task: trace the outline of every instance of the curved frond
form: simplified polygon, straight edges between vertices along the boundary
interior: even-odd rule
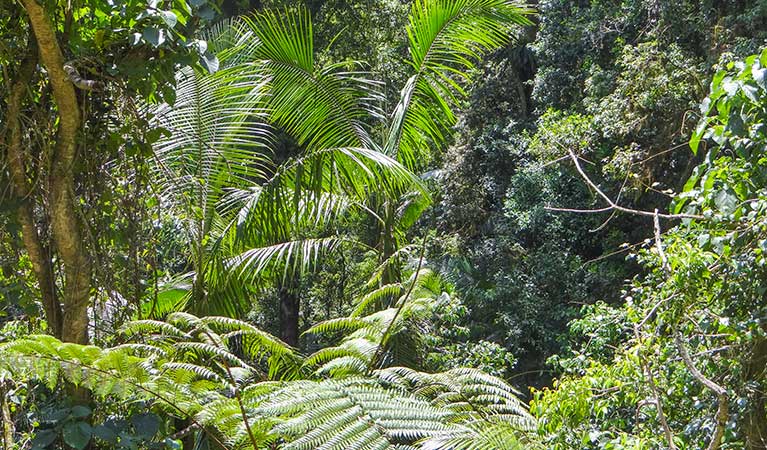
[[[286,280],[288,276],[307,272],[312,268],[316,266],[321,256],[334,250],[344,240],[334,237],[329,238],[305,239],[280,243],[263,247],[250,249],[229,260],[229,267],[237,272],[242,279],[249,280],[255,279],[268,270],[282,267],[282,278]]]
[[[349,378],[342,380],[329,380],[318,382],[296,382],[290,384],[259,409],[259,413],[268,416],[280,416],[285,419],[274,428],[276,432],[286,437],[289,441],[284,448],[294,450],[369,448],[394,449],[397,444],[407,444],[457,427],[448,423],[449,413],[402,391],[387,389],[365,378]]]
[[[261,72],[268,72],[270,80],[268,105],[272,122],[290,134],[302,148],[308,151],[335,147],[354,146],[375,148],[367,130],[369,120],[382,117],[377,105],[381,99],[379,84],[371,79],[367,73],[360,71],[349,71],[346,64],[336,64],[323,67],[318,66],[314,58],[313,33],[310,14],[304,7],[280,11],[266,10],[244,19],[253,41],[257,42],[250,63],[241,65],[234,72],[240,77]]]
[[[516,0],[416,0],[412,5],[409,24],[407,28],[410,56],[408,62],[416,71],[402,90],[401,98],[393,114],[385,151],[410,167],[418,167],[418,159],[426,155],[430,144],[441,145],[445,140],[446,131],[455,123],[454,108],[459,97],[464,95],[462,82],[468,81],[476,60],[507,43],[511,39],[514,27],[532,24],[527,17],[532,11]]]

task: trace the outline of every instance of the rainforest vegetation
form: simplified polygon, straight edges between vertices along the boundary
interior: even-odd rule
[[[316,449],[535,450],[767,449],[767,0],[221,0],[0,0],[0,447],[4,450],[311,450]]]

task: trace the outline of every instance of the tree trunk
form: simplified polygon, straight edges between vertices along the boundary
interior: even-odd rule
[[[0,415],[2,423],[2,442],[4,446],[3,449],[10,449],[12,444],[14,443],[14,425],[7,399],[8,387],[8,382],[0,381]]]
[[[58,112],[59,120],[58,132],[53,156],[49,198],[52,235],[63,267],[64,276],[62,330],[62,340],[70,342],[87,343],[88,316],[87,312],[90,289],[90,264],[86,255],[77,214],[78,209],[74,200],[74,167],[78,132],[81,122],[79,107],[73,84],[64,70],[64,59],[56,37],[56,32],[52,23],[42,6],[35,0],[20,0],[27,12],[38,46],[40,57],[47,71]]]
[[[279,317],[281,330],[280,335],[281,339],[290,346],[297,347],[298,343],[299,318],[300,306],[300,300],[296,289],[288,281],[288,285],[281,285],[279,291],[279,299],[280,305]]]
[[[399,258],[394,256],[398,250],[395,231],[396,210],[392,200],[387,200],[384,209],[383,219],[384,223],[381,228],[380,241],[381,254],[380,259],[381,264],[387,263],[381,277],[381,285],[386,285],[400,283],[402,282],[402,275]],[[385,299],[376,300],[375,309],[380,310],[384,308],[393,306],[399,295],[392,295]],[[387,304],[382,304],[384,300]]]
[[[764,380],[765,367],[767,367],[767,339],[760,339],[754,345],[751,357],[746,365],[746,380],[756,384],[749,394],[749,407],[746,416],[745,432],[746,436],[746,448],[749,450],[759,450],[767,448],[767,384]]]
[[[40,288],[42,302],[50,332],[57,338],[62,338],[62,311],[56,291],[55,280],[49,248],[43,242],[39,233],[34,215],[33,189],[27,179],[26,166],[27,158],[24,151],[20,118],[24,95],[33,76],[37,61],[36,45],[32,36],[30,36],[29,49],[12,83],[7,103],[6,128],[4,134],[7,161],[14,193],[18,201],[17,218],[22,230],[22,238]]]

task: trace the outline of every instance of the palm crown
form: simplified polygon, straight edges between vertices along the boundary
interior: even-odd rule
[[[422,168],[425,157],[445,143],[448,131],[455,121],[454,111],[477,58],[509,41],[515,26],[527,24],[530,10],[513,0],[418,0],[413,4],[408,27],[409,57],[404,61],[414,72],[401,91],[401,98],[388,118],[380,110],[380,85],[366,72],[348,69],[350,63],[321,65],[314,57],[311,17],[304,8],[262,12],[219,28],[210,44],[218,53],[222,68],[215,74],[181,73],[177,105],[158,108],[159,122],[174,133],[156,147],[157,169],[162,172],[164,198],[184,210],[195,247],[191,251],[193,272],[181,279],[189,289],[182,303],[196,313],[236,314],[247,309],[254,279],[265,276],[285,278],[312,267],[321,255],[345,242],[363,246],[346,235],[311,235],[352,207],[374,216],[381,228],[378,244],[382,263],[396,264],[397,249],[403,245],[403,233],[429,204],[428,192],[414,172]],[[276,134],[285,134],[296,147],[291,155],[274,154]],[[382,277],[383,284],[399,282],[397,274]]]

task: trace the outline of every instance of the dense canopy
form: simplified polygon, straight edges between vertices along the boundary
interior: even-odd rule
[[[758,0],[538,0],[2,0],[0,8],[0,444],[3,450],[406,450],[688,450],[767,449],[767,4]]]

